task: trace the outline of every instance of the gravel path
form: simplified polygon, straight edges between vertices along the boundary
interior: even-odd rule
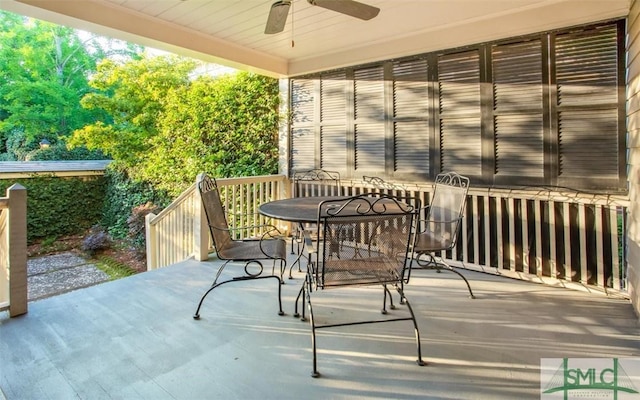
[[[29,259],[27,264],[28,276],[28,300],[32,301],[56,295],[101,283],[109,280],[108,275],[99,269],[93,264],[75,254],[70,252],[40,257]]]

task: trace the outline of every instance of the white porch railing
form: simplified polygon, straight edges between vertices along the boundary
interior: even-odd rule
[[[481,189],[472,187],[469,191],[465,219],[456,248],[441,255],[455,266],[554,285],[598,290],[625,296],[626,283],[625,227],[628,199],[623,196],[584,194],[531,188],[519,190]],[[157,216],[147,216],[147,260],[149,269],[169,265],[193,256],[200,260],[206,259],[209,251],[209,235],[194,185]],[[264,217],[254,217],[258,205],[266,201],[287,197],[290,192],[290,182],[285,176],[279,175],[218,180],[227,211],[237,216],[228,220],[231,226],[264,223]],[[426,184],[391,184],[384,188],[374,187],[367,182],[342,180],[343,194],[354,195],[369,191],[375,191],[419,197],[424,205],[428,205],[433,186]],[[286,225],[281,224],[280,229],[286,229]]]
[[[628,199],[624,196],[585,194],[574,192],[555,192],[550,190],[533,188],[519,190],[479,189],[472,186],[469,190],[465,218],[457,245],[453,251],[441,254],[453,265],[485,272],[491,272],[519,279],[543,282],[548,284],[618,292],[625,297],[626,268],[625,239]],[[356,194],[366,191],[375,190],[395,194],[405,194],[421,198],[423,204],[428,205],[433,186],[393,184],[383,190],[358,181],[349,183],[343,181],[347,194]]]
[[[8,310],[11,317],[27,313],[28,296],[27,287],[27,204],[27,192],[25,188],[17,183],[7,189],[5,197],[0,197],[0,311]]]
[[[150,270],[170,265],[184,260],[192,256],[199,260],[206,260],[211,249],[210,236],[205,216],[195,182],[173,202],[158,215],[152,214],[147,215],[146,222],[147,269]],[[289,189],[284,183],[287,178],[283,175],[217,179],[218,184],[225,207],[229,215],[228,220],[230,227],[264,224],[267,218],[255,214],[258,206],[264,202],[286,197]],[[287,229],[289,225],[282,225],[281,229]],[[257,231],[250,234],[262,233]]]

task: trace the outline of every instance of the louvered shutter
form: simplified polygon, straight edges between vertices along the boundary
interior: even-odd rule
[[[438,56],[439,105],[440,109],[440,136],[441,170],[446,171],[455,171],[464,175],[478,176],[482,174],[481,163],[481,103],[479,54],[478,50]]]
[[[291,81],[291,108],[292,112],[291,129],[291,170],[305,170],[315,168],[314,109],[315,109],[314,88],[314,81],[311,79],[297,79]]]
[[[544,131],[542,43],[539,39],[520,43],[492,46],[492,60],[494,111],[495,155],[496,175],[503,176],[544,177]]]
[[[344,173],[347,168],[346,113],[346,75],[344,71],[334,73],[321,75],[321,92],[320,96],[321,100],[321,167],[328,170],[332,170]]]
[[[428,65],[426,60],[421,59],[398,62],[393,63],[393,87],[394,171],[408,173],[429,173],[429,128]]]
[[[384,82],[384,68],[380,65],[372,67],[354,70],[354,108],[355,158],[355,170],[362,173],[384,173],[385,165]]]
[[[625,83],[618,80],[617,25],[609,25],[602,28],[556,35],[555,43],[556,73],[555,77],[558,103],[559,177],[609,178],[618,179],[618,146],[618,86]]]

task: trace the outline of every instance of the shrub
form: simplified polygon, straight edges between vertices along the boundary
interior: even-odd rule
[[[108,249],[111,245],[111,239],[108,234],[104,229],[104,228],[98,225],[93,226],[88,235],[84,239],[81,245],[81,250],[88,254],[88,255],[93,256],[100,251]]]
[[[150,202],[147,202],[146,204],[134,207],[131,214],[127,220],[127,223],[129,227],[128,237],[129,237],[134,247],[139,251],[143,251],[145,248],[145,219],[147,214],[152,213],[156,213],[161,209]]]
[[[127,174],[121,171],[109,168],[105,176],[107,183],[104,206],[102,216],[101,225],[107,227],[109,233],[113,238],[124,239],[129,237],[130,228],[128,220],[131,218],[134,208],[149,203],[154,204],[161,208],[169,204],[171,200],[166,193],[156,190],[148,183],[131,180]]]

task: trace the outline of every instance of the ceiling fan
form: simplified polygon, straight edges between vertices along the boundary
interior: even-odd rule
[[[354,0],[306,0],[309,4],[347,15],[364,20],[370,20],[378,15],[380,9]],[[275,34],[283,31],[291,4],[293,0],[278,0],[272,4],[265,28],[265,34]]]

